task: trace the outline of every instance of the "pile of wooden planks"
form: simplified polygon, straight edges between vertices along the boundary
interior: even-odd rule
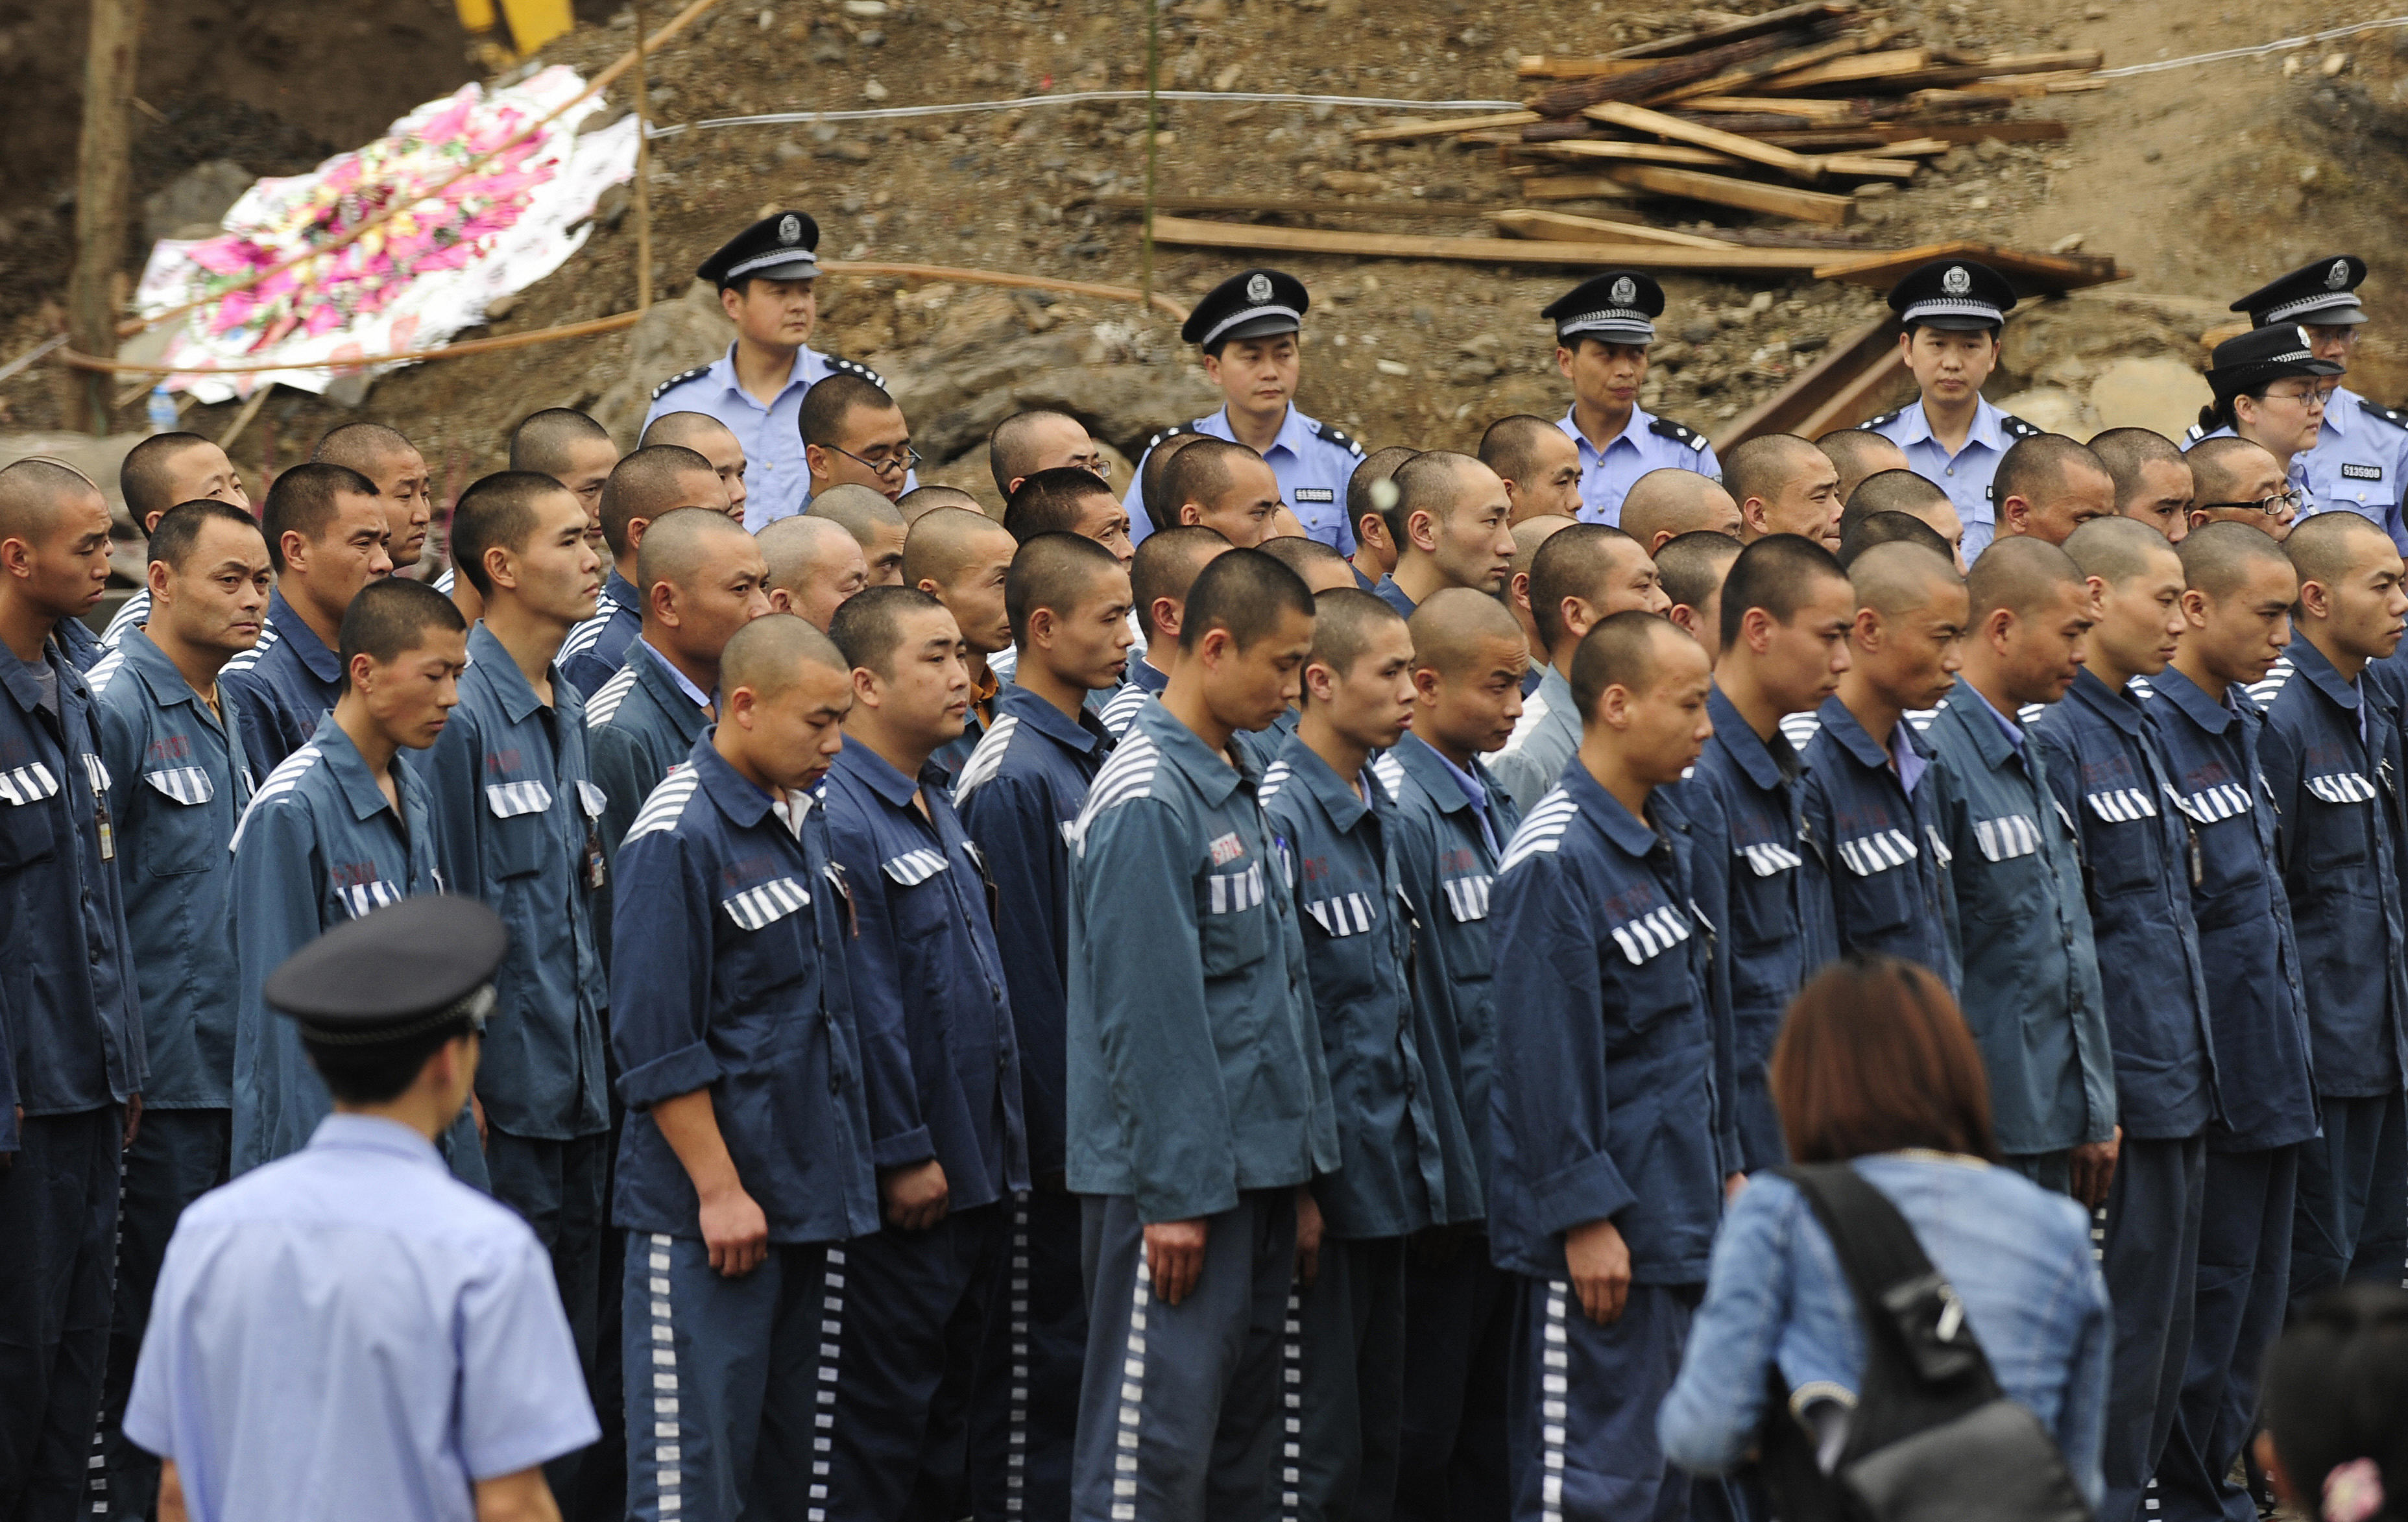
[[[1544,82],[1519,111],[1372,126],[1354,135],[1360,144],[1449,138],[1499,150],[1527,201],[1668,198],[1783,219],[1815,229],[1842,228],[1853,219],[1857,187],[1912,180],[1924,160],[1985,137],[2029,143],[2064,137],[2059,121],[1998,119],[2015,101],[2057,93],[2100,88],[2097,50],[1981,56],[1922,44],[1890,20],[1861,13],[1855,0],[1808,0],[1595,57],[1526,56],[1518,63],[1521,78]]]

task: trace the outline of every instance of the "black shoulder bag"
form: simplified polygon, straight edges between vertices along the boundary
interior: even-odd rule
[[[1828,1475],[1817,1464],[1813,1437],[1789,1409],[1789,1391],[1773,1367],[1758,1471],[1780,1522],[2094,1522],[2053,1438],[2028,1410],[2002,1395],[1956,1291],[1933,1266],[1900,1212],[1847,1164],[1786,1167],[1779,1171],[1801,1191],[1828,1234],[1857,1300],[1869,1351],[1864,1376],[1840,1459]]]

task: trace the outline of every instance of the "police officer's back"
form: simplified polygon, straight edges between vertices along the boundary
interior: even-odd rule
[[[328,932],[270,978],[266,998],[292,1020],[337,1104],[305,1150],[208,1195],[187,1211],[170,1245],[126,1420],[128,1436],[168,1460],[161,1515],[208,1522],[248,1516],[441,1519],[500,1515],[555,1516],[538,1465],[598,1436],[546,1257],[527,1227],[512,1213],[449,1177],[435,1145],[468,1094],[507,934],[492,912],[458,898],[430,897],[397,904]]]

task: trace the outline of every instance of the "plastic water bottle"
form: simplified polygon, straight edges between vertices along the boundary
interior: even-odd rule
[[[150,432],[153,436],[176,431],[179,421],[177,402],[164,382],[153,388],[148,398],[147,410]]]

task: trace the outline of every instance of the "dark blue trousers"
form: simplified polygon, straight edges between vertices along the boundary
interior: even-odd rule
[[[1393,1514],[1401,1431],[1406,1328],[1404,1237],[1323,1241],[1314,1284],[1292,1290],[1293,1333],[1283,1338],[1283,1389],[1300,1392],[1298,1430],[1283,1432],[1281,1508],[1274,1514],[1284,1522],[1384,1522]]]
[[[1690,1511],[1691,1481],[1670,1468],[1656,1436],[1656,1411],[1675,1378],[1703,1285],[1631,1285],[1621,1317],[1601,1327],[1584,1314],[1568,1281],[1520,1278],[1508,1415],[1515,1522],[1685,1522]]]
[[[2226,1478],[2252,1434],[2262,1358],[2282,1328],[2286,1313],[2299,1148],[2209,1154],[2191,1349],[2174,1434],[2157,1466],[2159,1517],[2169,1522],[2257,1522],[2254,1499]]]
[[[829,1522],[951,1522],[968,1515],[968,1438],[971,1400],[990,1316],[1005,1292],[1010,1235],[1007,1202],[951,1213],[927,1231],[905,1232],[891,1227],[846,1244],[840,1371],[833,1405],[834,1462]]]
[[[150,1515],[155,1503],[160,1470],[158,1458],[124,1440],[121,1429],[165,1251],[182,1210],[202,1194],[227,1181],[231,1148],[231,1111],[221,1109],[145,1110],[134,1145],[125,1151],[117,1241],[114,1306],[104,1400],[104,1442],[107,1516],[135,1522]]]
[[[0,1171],[0,1516],[14,1522],[63,1522],[90,1515],[92,1474],[111,1322],[113,1250],[121,1188],[122,1111],[113,1105],[71,1114],[24,1117],[12,1162]]]
[[[1409,1244],[1406,1259],[1406,1324],[1404,1390],[1396,1515],[1406,1522],[1504,1522],[1510,1509],[1506,1434],[1507,1372],[1513,1343],[1515,1279],[1493,1266],[1486,1234],[1475,1227],[1448,1227],[1419,1233]]]
[[[2320,1099],[2323,1136],[2300,1144],[2289,1292],[2294,1304],[2302,1304],[2348,1279],[2399,1284],[2408,1262],[2408,1105],[2398,1088],[2383,1097]]]
[[[622,1323],[628,1516],[639,1522],[725,1522],[773,1517],[825,1522],[832,1442],[824,1425],[838,1365],[822,1326],[841,1319],[845,1285],[841,1249],[811,1245],[776,1246],[751,1273],[732,1279],[712,1271],[701,1240],[624,1232]]]
[[[1009,1273],[1000,1310],[990,1317],[971,1416],[970,1468],[973,1516],[982,1522],[1065,1517],[1069,1510],[1071,1457],[1085,1351],[1087,1313],[1082,1263],[1082,1211],[1079,1196],[1039,1188],[1011,1200]]]
[[[2125,1140],[2120,1148],[2106,1210],[2102,1269],[2114,1309],[2114,1338],[2102,1451],[2105,1496],[2099,1514],[2100,1522],[2129,1522],[2140,1514],[2147,1486],[2172,1431],[2189,1359],[2206,1175],[2204,1134],[2171,1141]]]
[[[595,1379],[599,1331],[609,1138],[606,1132],[565,1141],[519,1137],[489,1125],[483,1154],[494,1198],[520,1213],[547,1250],[591,1399],[599,1406],[603,1393]],[[596,1444],[555,1459],[544,1466],[554,1497],[573,1504],[581,1498]]]
[[[1203,1267],[1194,1290],[1176,1307],[1154,1299],[1144,1261],[1141,1221],[1129,1196],[1088,1197],[1084,1202],[1083,1260],[1090,1290],[1089,1335],[1074,1457],[1073,1522],[1111,1522],[1139,1516],[1146,1522],[1254,1522],[1272,1514],[1282,1493],[1271,1483],[1286,1421],[1301,1414],[1278,1394],[1286,1306],[1294,1271],[1295,1223],[1293,1189],[1246,1191],[1233,1209],[1210,1217]]]

